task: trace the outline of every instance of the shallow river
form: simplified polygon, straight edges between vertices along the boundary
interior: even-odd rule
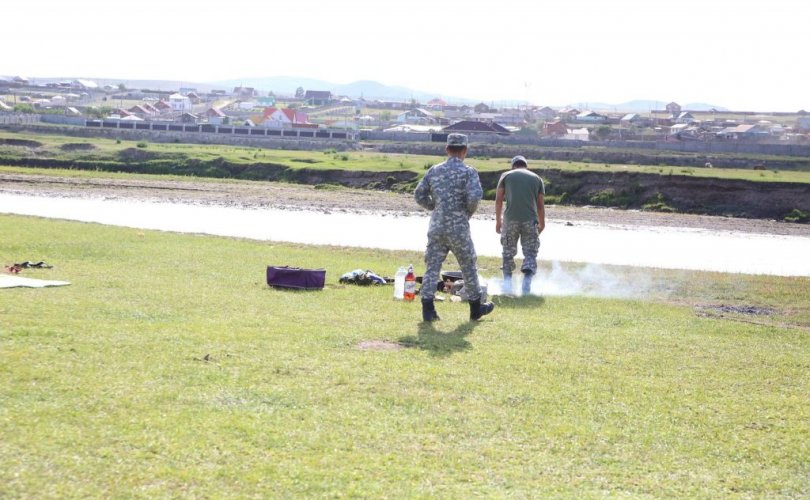
[[[0,213],[30,215],[137,228],[198,233],[300,243],[393,249],[421,250],[425,248],[428,218],[424,216],[407,216],[267,209],[247,209],[216,206],[144,202],[93,198],[57,198],[0,193]],[[541,238],[541,259],[548,261],[567,261],[665,268],[792,276],[810,276],[810,238],[664,227],[616,226],[574,222],[573,226],[550,220]],[[472,219],[472,232],[479,255],[500,256],[499,236],[494,232],[494,221]]]

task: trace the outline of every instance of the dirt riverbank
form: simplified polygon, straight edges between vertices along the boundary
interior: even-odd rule
[[[321,189],[306,185],[252,181],[218,180],[174,180],[87,178],[24,174],[0,173],[0,193],[39,195],[59,197],[92,197],[130,199],[161,202],[206,204],[252,208],[271,208],[293,210],[313,210],[327,212],[356,212],[425,213],[413,200],[411,195],[382,191],[342,188],[331,186]],[[810,225],[786,223],[768,220],[664,213],[600,208],[557,206],[549,205],[547,209],[547,220],[574,224],[589,223],[641,226],[691,227],[720,231],[736,231],[780,235],[810,236]],[[494,219],[494,202],[483,201],[476,217]]]

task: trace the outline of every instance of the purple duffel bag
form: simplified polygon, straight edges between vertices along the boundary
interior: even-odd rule
[[[281,288],[285,288],[307,290],[315,290],[324,289],[326,269],[306,269],[284,266],[267,266],[267,282],[269,286]]]

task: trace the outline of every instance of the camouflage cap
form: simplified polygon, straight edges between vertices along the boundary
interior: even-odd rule
[[[525,157],[521,155],[520,155],[513,157],[510,163],[513,168],[517,163],[522,163],[526,166],[528,166],[528,163]]]
[[[466,135],[457,133],[450,133],[447,138],[447,146],[468,146],[468,139]]]

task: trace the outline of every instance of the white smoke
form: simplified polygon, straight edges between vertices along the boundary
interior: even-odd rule
[[[598,264],[570,264],[568,270],[558,261],[552,261],[550,270],[538,268],[537,274],[532,278],[530,295],[537,296],[570,296],[574,295],[599,297],[628,298],[644,296],[650,288],[650,279],[648,275],[640,271],[620,270],[612,271],[608,267]],[[503,278],[495,277],[486,280],[488,295],[505,295],[522,296],[523,274],[519,272],[515,272],[512,279],[511,294],[504,289]]]

